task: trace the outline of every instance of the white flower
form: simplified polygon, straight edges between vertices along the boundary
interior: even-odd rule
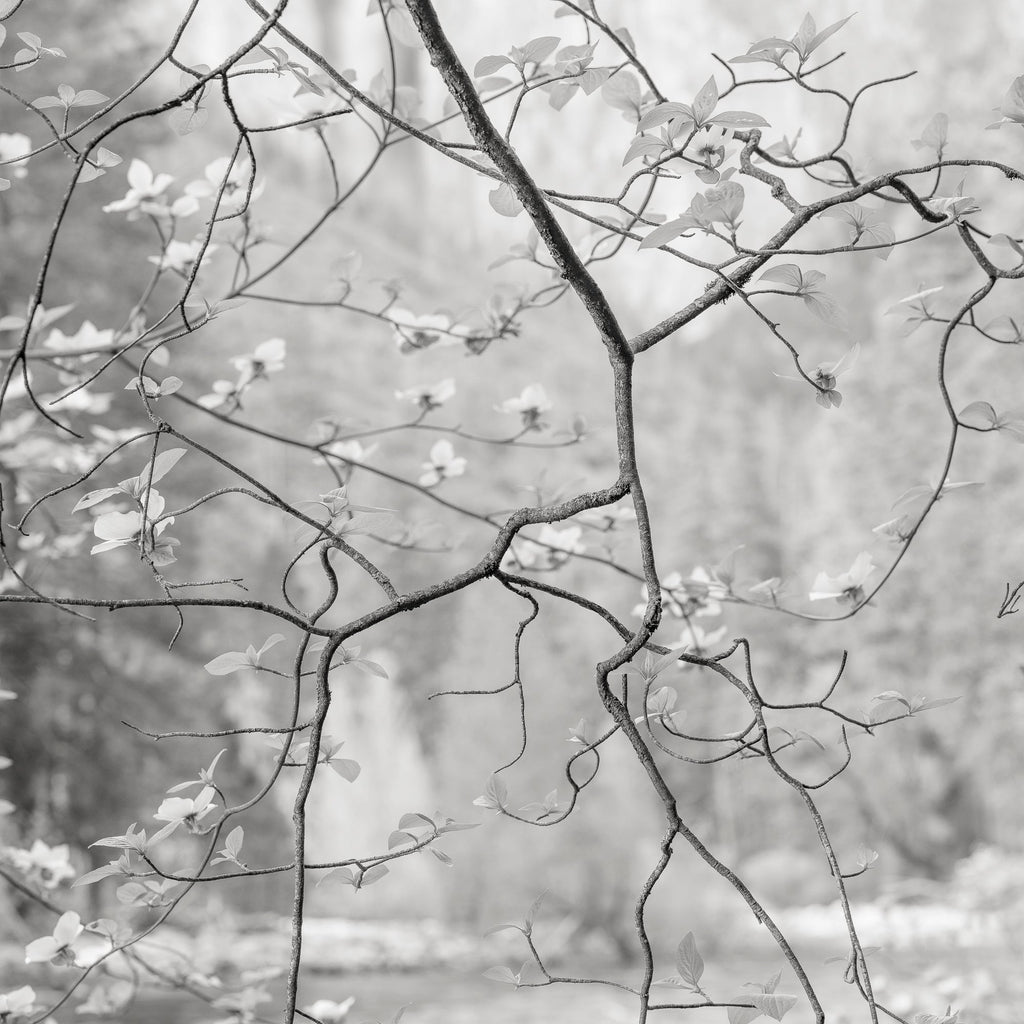
[[[386,315],[392,323],[393,337],[401,353],[405,354],[425,348],[437,343],[452,344],[460,344],[462,339],[453,332],[451,319],[443,314],[431,314],[418,316],[404,309],[390,309]]]
[[[317,1018],[325,1024],[339,1024],[346,1019],[355,1001],[354,997],[350,997],[339,1003],[324,999],[318,1000],[305,1008],[305,1012],[311,1016]]]
[[[832,577],[821,571],[816,578],[809,595],[810,600],[835,599],[839,601],[856,605],[864,600],[863,584],[876,568],[868,552],[860,552],[848,572]]]
[[[93,546],[90,553],[94,555],[122,546],[138,545],[143,533],[143,517],[141,506],[139,511],[114,511],[98,516],[93,525],[95,536],[102,542]],[[173,516],[160,519],[165,506],[164,498],[155,490],[150,490],[146,512],[145,535],[143,540],[144,550],[155,565],[166,565],[176,560],[172,549],[179,544],[178,540],[169,537],[160,539],[163,532],[174,520]],[[140,507],[145,499],[140,498]]]
[[[553,407],[542,385],[538,384],[526,385],[519,397],[507,399],[494,408],[498,411],[505,413],[517,413],[521,415],[523,424],[526,429],[540,429],[543,425],[541,421],[541,416]]]
[[[183,823],[190,831],[198,832],[200,820],[213,811],[217,805],[212,802],[215,795],[213,787],[205,786],[195,798],[170,797],[162,802],[154,816],[155,820],[168,822],[175,827]]]
[[[674,648],[692,649],[701,654],[706,652],[720,642],[725,637],[726,629],[724,625],[714,630],[706,631],[699,625],[695,623],[689,623],[684,628],[678,640],[670,646]]]
[[[96,357],[95,349],[109,349],[113,342],[114,333],[113,329],[99,330],[87,319],[74,335],[65,335],[59,328],[53,328],[43,343],[44,347],[58,351],[76,353],[81,349],[85,353],[76,357],[82,362],[86,362]]]
[[[12,177],[18,179],[23,178],[27,175],[26,159],[19,160],[23,155],[32,151],[32,145],[29,137],[21,133],[0,133],[0,174],[4,175],[8,174]]]
[[[211,384],[212,393],[201,396],[198,400],[198,404],[208,409],[215,409],[222,405],[230,403],[235,394],[235,385],[230,381],[221,379],[215,381]]]
[[[76,961],[74,943],[84,930],[80,917],[77,913],[70,911],[61,916],[54,929],[52,935],[39,938],[28,944],[25,950],[25,963],[42,963],[50,961],[63,966],[73,966]]]
[[[205,263],[211,254],[217,249],[217,245],[209,244],[203,250],[203,240],[198,239],[187,242],[175,240],[170,241],[161,255],[148,257],[148,261],[157,265],[159,269],[164,270],[170,269],[182,274],[190,273],[202,251],[201,265]]]
[[[142,160],[132,159],[127,174],[129,189],[124,198],[103,206],[103,212],[128,212],[130,217],[137,215],[140,205],[146,200],[160,196],[173,181],[173,177],[167,174],[154,175],[150,167]]]
[[[433,487],[444,479],[462,475],[465,471],[467,459],[455,456],[451,443],[446,440],[440,440],[434,444],[430,451],[430,461],[425,462],[421,465],[425,472],[419,476],[419,485],[426,487]]]
[[[543,524],[536,539],[517,537],[506,552],[501,564],[501,569],[515,569],[545,571],[554,570],[569,560],[570,555],[584,553],[586,549],[579,539],[583,530],[578,526],[571,526],[560,530],[551,524]]]
[[[365,462],[376,449],[376,444],[365,447],[357,440],[342,441],[338,440],[322,446],[322,450],[326,455],[330,455],[350,463],[357,463]],[[316,456],[313,460],[314,464],[323,465],[327,460],[322,456]]]
[[[22,987],[0,995],[0,1021],[5,1021],[16,1016],[28,1015],[35,1003],[35,991],[29,986]]]
[[[446,378],[431,386],[422,386],[395,392],[395,396],[398,400],[410,402],[426,411],[439,407],[455,394],[455,381],[451,378]]]
[[[262,182],[256,182],[249,195],[250,165],[243,160],[231,166],[231,157],[222,157],[208,164],[204,171],[205,179],[191,182],[185,189],[186,194],[194,199],[203,198],[215,199],[223,184],[223,189],[217,211],[221,215],[231,215],[239,212],[244,208],[247,196],[250,202],[262,194],[264,186]]]
[[[250,355],[234,357],[231,361],[240,374],[240,378],[236,388],[240,390],[255,380],[283,369],[285,364],[286,344],[285,339],[273,338],[259,344]]]
[[[63,879],[74,877],[76,873],[70,862],[70,849],[67,844],[51,847],[37,838],[29,850],[12,849],[8,852],[15,867],[33,881],[48,889],[55,889]]]

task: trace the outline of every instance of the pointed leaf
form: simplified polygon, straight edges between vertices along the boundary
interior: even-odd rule
[[[677,950],[676,963],[679,975],[685,984],[694,989],[698,988],[700,979],[703,974],[705,967],[704,961],[698,950],[695,938],[692,932],[688,932],[681,941]]]

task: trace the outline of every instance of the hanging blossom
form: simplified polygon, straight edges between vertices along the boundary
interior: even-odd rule
[[[66,335],[59,328],[53,327],[43,343],[44,347],[55,351],[72,353],[82,363],[95,359],[98,351],[109,351],[113,345],[114,333],[113,329],[99,330],[89,320],[82,323],[77,332],[71,335]]]
[[[160,270],[172,270],[184,276],[191,272],[197,261],[202,265],[206,264],[209,258],[218,246],[211,244],[204,245],[203,239],[194,239],[188,242],[170,240],[161,255],[148,257],[148,261],[155,264]]]
[[[377,445],[363,446],[358,440],[338,440],[319,446],[323,454],[313,457],[313,464],[324,465],[328,463],[327,455],[351,464],[359,464],[367,461],[376,450]]]
[[[51,935],[37,939],[27,945],[25,951],[25,963],[42,963],[49,962],[55,966],[75,966],[77,962],[75,944],[84,930],[80,917],[76,912],[68,911],[60,917]]]
[[[270,374],[278,372],[285,367],[286,341],[280,338],[272,338],[257,345],[252,353],[233,357],[231,362],[239,374],[235,382],[221,379],[213,382],[210,393],[202,396],[197,400],[203,407],[214,410],[227,405],[230,412],[241,407],[241,398],[253,383],[259,380],[267,380]]]
[[[440,407],[449,399],[453,397],[456,391],[455,383],[453,378],[446,378],[431,386],[422,386],[394,392],[397,400],[409,402],[427,412]]]
[[[700,655],[706,654],[724,639],[726,632],[726,626],[722,625],[716,629],[708,631],[703,629],[698,623],[688,623],[684,628],[680,636],[671,646],[685,650],[691,650]]]
[[[51,847],[37,838],[29,850],[10,848],[6,851],[6,855],[16,869],[22,873],[30,882],[37,884],[46,889],[55,889],[65,879],[74,877],[76,873],[70,862],[70,849],[67,844]]]
[[[4,176],[8,174],[15,179],[23,179],[27,174],[27,158],[23,155],[32,152],[32,143],[28,136],[21,133],[0,133],[0,181],[7,181]],[[0,189],[8,187],[6,183]]]
[[[303,1011],[310,1016],[319,1020],[324,1024],[341,1024],[348,1016],[349,1012],[355,1001],[355,997],[349,997],[340,1003],[325,999],[318,1000],[309,1006]]]
[[[172,831],[184,824],[190,832],[197,833],[201,830],[200,821],[217,807],[213,800],[216,791],[210,786],[205,786],[195,798],[170,797],[162,802],[154,816],[154,820],[167,822]],[[166,827],[160,831],[162,835],[166,832]]]
[[[19,988],[6,993],[0,993],[0,1022],[5,1022],[20,1016],[30,1016],[34,1006],[36,996],[34,990],[29,986],[23,986]]]
[[[716,185],[724,178],[731,176],[732,170],[724,172],[720,170],[726,161],[733,155],[734,147],[727,148],[727,144],[733,139],[733,130],[722,126],[709,124],[695,135],[687,148],[687,152],[701,162],[703,166],[696,169],[695,174],[703,182],[710,185]]]
[[[518,397],[510,398],[495,406],[496,410],[505,413],[518,413],[521,417],[524,430],[539,430],[547,426],[542,421],[541,417],[553,407],[542,384],[531,384],[526,386]]]
[[[154,566],[167,565],[177,560],[172,549],[181,543],[175,538],[161,536],[174,521],[173,515],[160,519],[166,502],[157,490],[149,489],[147,501],[144,495],[137,499],[141,508],[137,511],[113,511],[99,516],[94,523],[94,534],[101,542],[93,546],[90,553],[94,555],[123,546],[141,546],[144,553]]]
[[[427,348],[436,344],[447,345],[462,344],[469,333],[466,328],[454,324],[451,318],[444,314],[429,314],[418,316],[404,309],[391,309],[386,312],[387,319],[391,322],[393,337],[401,353],[406,354]]]
[[[243,160],[232,164],[231,157],[222,157],[207,165],[204,172],[204,179],[191,182],[185,188],[185,194],[195,200],[204,199],[217,200],[218,193],[221,193],[217,210],[218,215],[234,215],[245,209],[247,197],[250,203],[262,194],[265,185],[262,181],[254,182],[250,193],[249,188],[252,177],[250,164]]]
[[[445,479],[463,475],[468,461],[462,456],[455,456],[453,447],[448,440],[440,440],[433,445],[430,451],[429,460],[421,464],[424,471],[419,478],[419,484],[424,487],[431,487],[435,486]]]
[[[721,612],[720,600],[727,596],[727,587],[713,578],[705,568],[697,566],[686,580],[677,572],[672,572],[660,582],[661,605],[674,617],[688,619],[692,616],[718,616]],[[641,589],[643,600],[633,608],[633,614],[641,616],[645,613],[648,596],[648,589],[643,585]]]
[[[582,529],[575,525],[560,529],[551,524],[543,524],[535,540],[528,538],[515,538],[502,559],[501,568],[506,570],[513,569],[536,571],[550,571],[556,569],[568,561],[572,554],[584,554],[587,548],[580,540]]]
[[[138,159],[132,159],[127,174],[129,189],[124,197],[104,206],[102,212],[126,212],[129,220],[135,219],[141,214],[150,212],[147,208],[148,202],[162,195],[174,180],[173,176],[163,173],[155,175],[149,165]]]
[[[856,606],[865,600],[864,585],[867,579],[876,569],[868,552],[860,552],[849,570],[834,577],[830,576],[824,572],[820,572],[816,578],[809,595],[810,600],[834,599],[841,603],[847,603]]]

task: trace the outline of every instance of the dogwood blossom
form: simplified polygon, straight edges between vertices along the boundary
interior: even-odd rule
[[[721,626],[714,630],[706,631],[697,623],[688,623],[684,628],[678,639],[673,643],[671,647],[692,650],[699,654],[704,654],[720,642],[726,635],[726,626]]]
[[[114,333],[112,329],[101,330],[95,327],[91,321],[85,320],[73,335],[66,335],[58,328],[53,328],[43,343],[44,348],[73,354],[80,362],[86,362],[95,358],[98,350],[109,350],[113,343]]]
[[[347,462],[356,464],[367,461],[376,449],[376,444],[365,447],[357,440],[342,441],[338,440],[322,446],[321,451],[326,455],[333,456]],[[327,460],[322,456],[315,456],[313,460],[314,464],[323,465]]]
[[[809,595],[810,600],[835,599],[841,603],[860,604],[864,599],[863,585],[876,568],[868,552],[860,552],[849,570],[834,577],[830,576],[824,572],[820,572],[816,578]]]
[[[422,464],[424,471],[419,478],[419,485],[426,487],[433,487],[444,479],[462,475],[465,471],[467,460],[460,456],[455,456],[453,447],[449,441],[442,439],[434,444],[430,451],[429,461]]]
[[[26,1016],[30,1014],[36,999],[34,990],[29,986],[23,986],[9,992],[0,994],[0,1021],[5,1022],[18,1016]]]
[[[446,378],[431,386],[422,386],[394,392],[396,399],[409,402],[426,411],[438,408],[455,394],[455,383],[453,378]]]
[[[124,197],[104,206],[102,212],[126,212],[132,220],[144,211],[143,206],[146,201],[160,196],[174,180],[173,176],[163,173],[155,175],[147,163],[139,159],[132,159],[127,174],[129,189]]]
[[[32,152],[32,143],[28,136],[16,132],[14,133],[0,133],[0,170],[16,179],[24,178],[27,173],[27,158],[23,155]]]
[[[29,850],[17,849],[8,849],[8,855],[14,866],[31,881],[47,889],[55,889],[63,879],[74,877],[76,873],[70,862],[70,849],[67,844],[51,847],[41,840],[36,839]]]
[[[234,357],[231,361],[240,374],[236,388],[241,389],[257,379],[263,379],[269,374],[281,371],[285,367],[286,341],[281,338],[272,338],[257,345],[251,354]]]
[[[518,397],[507,399],[494,408],[498,411],[505,413],[516,413],[520,414],[525,429],[540,429],[545,425],[541,421],[542,415],[553,407],[542,384],[531,384],[526,386]]]
[[[204,242],[200,238],[187,242],[183,242],[176,240],[170,240],[161,255],[148,257],[148,261],[155,264],[160,270],[172,270],[180,274],[185,275],[191,271],[198,259],[201,265],[205,264],[210,256],[218,247],[213,244],[206,244],[204,250]]]
[[[148,491],[148,502],[140,497],[140,509],[136,511],[113,511],[99,516],[94,523],[93,530],[100,543],[93,546],[90,553],[94,555],[123,546],[143,544],[143,549],[155,565],[166,565],[176,560],[172,549],[181,542],[171,537],[161,538],[161,534],[174,520],[173,516],[160,519],[166,503],[157,490]],[[141,507],[145,507],[145,524]]]
[[[50,962],[57,966],[74,966],[76,962],[75,942],[84,930],[80,917],[76,912],[68,911],[60,917],[51,935],[34,940],[25,947],[25,963],[41,963]]]
[[[323,1024],[339,1024],[347,1018],[350,1010],[355,1001],[355,997],[350,997],[340,1003],[325,999],[318,1000],[306,1008],[304,1012],[315,1018],[319,1019]]]
[[[218,215],[233,215],[245,208],[247,197],[250,203],[262,194],[265,184],[261,181],[255,182],[250,193],[251,167],[246,161],[240,161],[233,164],[230,157],[222,157],[207,165],[204,172],[204,179],[191,182],[185,188],[186,195],[195,199],[208,198],[215,200],[221,192],[217,209]]]
[[[155,820],[164,821],[176,828],[183,823],[189,831],[197,833],[200,829],[199,822],[218,806],[213,802],[215,791],[212,786],[205,786],[195,798],[177,797],[169,797],[162,802],[154,816]]]

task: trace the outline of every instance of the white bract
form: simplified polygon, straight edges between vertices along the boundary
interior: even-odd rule
[[[876,568],[868,552],[861,552],[847,572],[833,577],[821,571],[816,578],[809,595],[810,600],[836,599],[842,603],[860,604],[864,599],[863,585]]]
[[[76,952],[74,944],[84,930],[80,917],[76,912],[70,911],[62,915],[55,926],[52,934],[35,940],[27,945],[25,951],[25,963],[39,963],[52,962],[57,966],[73,966],[76,962]]]
[[[419,485],[426,487],[433,487],[444,479],[462,475],[465,471],[467,460],[463,457],[455,456],[451,443],[446,440],[440,440],[433,445],[430,451],[429,460],[421,465],[424,471],[419,478]]]
[[[542,385],[534,383],[526,386],[519,396],[507,399],[494,408],[498,411],[505,413],[517,413],[521,416],[524,427],[528,429],[538,429],[542,426],[541,419],[542,415],[551,409],[552,405]]]
[[[168,822],[174,829],[183,824],[192,832],[199,832],[199,822],[217,807],[213,802],[215,791],[213,787],[205,786],[195,798],[177,797],[170,797],[162,802],[154,816],[155,820]]]
[[[398,400],[410,402],[426,411],[439,407],[455,394],[455,381],[451,378],[446,378],[431,386],[423,386],[394,392]]]
[[[23,986],[9,992],[0,994],[0,1021],[6,1021],[11,1018],[22,1015],[27,1015],[31,1010],[35,1001],[35,991],[29,986]]]
[[[106,205],[102,208],[104,212],[126,212],[132,220],[142,212],[146,212],[145,205],[146,201],[160,196],[174,180],[173,176],[163,173],[155,175],[149,165],[138,159],[132,159],[127,174],[129,190],[123,198]]]
[[[0,171],[16,179],[24,178],[27,173],[27,158],[23,155],[32,151],[32,144],[28,136],[16,132],[14,133],[0,133]]]
[[[305,1008],[305,1012],[311,1016],[317,1018],[325,1024],[339,1024],[347,1018],[350,1010],[355,1001],[354,997],[350,997],[340,1003],[325,999],[318,1000]]]

